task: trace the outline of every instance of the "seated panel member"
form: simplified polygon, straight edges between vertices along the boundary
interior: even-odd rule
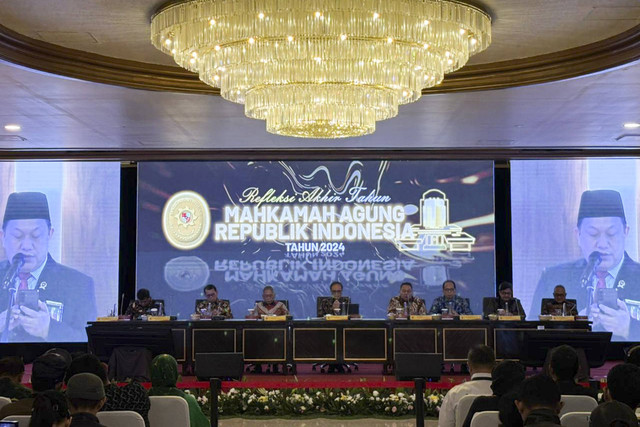
[[[254,310],[254,317],[259,317],[263,315],[270,315],[277,316],[288,315],[289,312],[286,306],[283,302],[274,300],[276,295],[273,286],[264,286],[262,295],[263,301],[256,303]]]
[[[429,312],[432,314],[440,314],[445,309],[450,310],[449,314],[456,315],[468,315],[473,314],[469,306],[468,299],[458,296],[456,292],[456,283],[452,280],[447,280],[442,284],[443,296],[436,298],[433,302]]]
[[[578,314],[576,303],[566,300],[566,291],[563,285],[557,285],[554,289],[553,293],[554,299],[545,303],[542,307],[541,312],[542,315],[563,315],[563,303],[564,305],[564,315],[569,316],[577,316]]]
[[[142,288],[138,290],[136,295],[138,299],[131,301],[125,312],[125,315],[130,315],[137,318],[143,315],[149,315],[152,309],[158,309],[158,305],[155,300],[152,300],[149,289]]]
[[[499,296],[494,298],[488,298],[484,310],[484,315],[493,314],[497,314],[499,310],[504,310],[512,315],[519,315],[526,318],[525,312],[519,300],[519,299],[513,297],[513,285],[509,282],[504,281],[500,283],[498,290],[499,292]]]
[[[413,296],[413,288],[412,284],[408,282],[403,282],[400,287],[400,295],[391,298],[387,309],[388,317],[393,318],[397,317],[396,314],[399,308],[404,314],[405,304],[409,315],[426,315],[426,308],[424,300]]]
[[[221,316],[231,320],[233,317],[231,310],[229,301],[218,299],[218,292],[216,287],[212,284],[205,285],[204,292],[207,301],[202,301],[197,304],[196,312],[208,316]]]
[[[333,281],[330,286],[331,298],[327,298],[323,299],[317,313],[318,317],[322,317],[328,314],[334,314],[334,309],[340,309],[342,303],[350,303],[350,297],[342,297],[343,287],[342,283],[338,281]]]

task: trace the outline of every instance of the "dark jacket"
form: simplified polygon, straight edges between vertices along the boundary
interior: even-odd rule
[[[526,427],[552,427],[561,426],[560,420],[558,416],[555,411],[548,409],[537,409],[530,412],[523,425]]]
[[[20,384],[17,384],[8,377],[0,378],[0,396],[5,397],[12,399],[22,399],[32,397],[32,391],[28,388],[25,387]]]
[[[589,388],[584,387],[578,384],[571,380],[567,381],[558,381],[557,384],[560,391],[561,395],[585,395],[594,398],[597,402],[598,398],[598,393],[595,389]]]
[[[85,328],[88,321],[96,320],[96,305],[93,280],[88,276],[76,270],[58,263],[49,254],[47,262],[38,279],[39,300],[44,302],[48,300],[63,303],[62,321],[51,320],[49,331],[46,341],[58,342],[78,342],[87,340]],[[27,334],[19,325],[11,333],[10,342],[24,342],[45,341]],[[8,292],[0,292],[0,311],[4,310],[7,305]],[[0,278],[4,276],[9,267],[9,262],[5,261],[0,264]]]
[[[586,259],[581,259],[576,261],[559,265],[545,269],[542,274],[533,297],[534,302],[539,301],[552,294],[555,286],[564,285],[568,297],[576,299],[579,312],[586,308],[588,301],[587,290],[582,288],[580,280],[586,266]],[[614,281],[614,285],[618,292],[618,298],[623,301],[626,299],[640,301],[640,264],[631,259],[625,251],[622,265]],[[611,340],[640,341],[640,322],[632,317],[629,338],[614,336]],[[632,312],[640,307],[629,307]]]
[[[70,427],[107,427],[101,424],[100,424],[98,419],[95,415],[88,413],[77,413],[72,416]]]
[[[478,396],[473,402],[468,412],[462,427],[470,427],[472,419],[475,413],[479,412],[488,411],[499,411],[499,408],[498,404],[500,399],[498,396],[493,395],[491,396]]]

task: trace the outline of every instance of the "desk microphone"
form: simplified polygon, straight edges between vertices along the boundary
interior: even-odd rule
[[[14,280],[19,271],[25,263],[25,255],[19,252],[15,254],[11,262],[11,264],[4,278],[2,286],[3,290],[6,290],[11,284]]]
[[[121,299],[120,310],[120,315],[122,315],[124,301],[125,295],[125,293],[122,293]]]

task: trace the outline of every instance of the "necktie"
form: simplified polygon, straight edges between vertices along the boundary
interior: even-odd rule
[[[25,290],[29,289],[27,279],[31,277],[30,273],[19,272],[18,274],[19,280],[20,278],[19,290]]]
[[[605,280],[609,272],[605,271],[596,271],[597,283],[596,288],[598,289],[602,289],[606,288],[606,280]]]

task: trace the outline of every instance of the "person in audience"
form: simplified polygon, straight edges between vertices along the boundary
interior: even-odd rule
[[[90,373],[95,375],[102,380],[105,392],[106,402],[102,408],[102,411],[133,411],[139,413],[144,420],[147,427],[149,426],[148,415],[150,407],[150,402],[145,388],[139,383],[134,381],[121,387],[108,381],[105,368],[101,361],[94,355],[90,354],[85,354],[78,357],[72,361],[67,371],[65,379],[67,383],[71,377],[81,373]]]
[[[479,396],[474,400],[464,421],[463,427],[470,427],[472,418],[475,413],[485,411],[500,411],[499,403],[501,398],[511,392],[511,397],[510,401],[513,406],[514,413],[519,417],[519,414],[513,402],[515,398],[515,392],[525,377],[525,367],[517,361],[505,360],[496,365],[492,371],[491,376],[491,389],[493,393],[491,396]]]
[[[330,284],[330,288],[331,298],[326,298],[321,300],[321,304],[319,308],[317,313],[318,317],[322,317],[328,314],[334,314],[334,310],[341,309],[343,303],[350,304],[350,298],[342,296],[343,289],[343,285],[340,281],[335,281]]]
[[[538,427],[562,426],[558,415],[562,407],[561,396],[558,386],[552,378],[546,375],[535,375],[524,380],[520,385],[515,403],[521,415],[523,422],[523,426]]]
[[[53,390],[49,390],[36,395],[33,404],[33,409],[30,422],[28,427],[69,427],[71,422],[71,418],[66,397],[63,393]]]
[[[32,389],[35,394],[49,390],[60,390],[62,386],[67,366],[66,362],[63,357],[58,354],[50,353],[38,357],[33,363],[31,378]],[[28,397],[6,405],[0,409],[0,420],[11,415],[30,415],[33,407],[34,397]]]
[[[557,285],[553,291],[553,300],[548,302],[542,306],[541,313],[543,315],[554,315],[577,316],[578,313],[576,304],[566,300],[566,291],[563,285]]]
[[[438,427],[456,427],[456,408],[461,398],[467,395],[487,395],[491,394],[491,375],[495,362],[494,350],[489,347],[484,345],[479,345],[472,348],[468,353],[467,362],[471,376],[471,380],[458,385],[454,387],[445,395],[440,409],[438,423]]]
[[[400,287],[400,293],[398,296],[392,297],[388,305],[387,312],[389,318],[403,317],[406,315],[426,315],[426,307],[423,299],[413,296],[413,288],[412,284],[408,282],[403,282]]]
[[[533,297],[533,301],[539,301],[548,294],[558,284],[563,284],[569,294],[577,298],[579,315],[588,315],[593,324],[593,331],[612,331],[614,341],[640,341],[640,326],[635,318],[630,315],[630,310],[625,300],[640,300],[640,264],[631,258],[625,250],[626,240],[630,233],[620,192],[613,190],[585,190],[581,197],[574,234],[582,256],[577,260],[547,268],[542,273]],[[617,307],[613,308],[599,302],[604,288],[615,290]],[[595,260],[599,260],[587,288],[582,283],[583,276],[589,273],[590,258],[595,253]],[[587,307],[591,301],[592,305]]]
[[[0,396],[6,397],[12,399],[22,399],[31,397],[32,393],[31,390],[21,385],[22,379],[24,372],[24,364],[21,358],[13,356],[0,359]]]
[[[504,310],[505,314],[518,315],[522,317],[526,317],[526,314],[521,304],[519,299],[513,297],[513,286],[510,282],[502,281],[498,288],[499,297],[489,299],[485,309],[485,315],[492,314],[498,314],[500,310]]]
[[[37,293],[37,304],[16,304],[11,308],[8,341],[13,342],[59,342],[86,341],[86,323],[96,319],[96,302],[93,279],[79,271],[59,263],[55,261],[49,252],[49,245],[54,234],[46,194],[39,192],[13,192],[7,199],[0,236],[6,260],[0,263],[0,277],[5,277],[16,256],[23,256],[24,263],[11,285],[17,290],[17,301],[20,301],[21,290],[25,295]],[[0,308],[8,307],[8,292],[0,292]],[[0,319],[5,319],[6,310],[0,313]],[[0,333],[4,330],[4,320],[0,324]]]
[[[592,397],[597,401],[598,397],[598,391],[593,389],[584,387],[576,383],[575,378],[579,369],[579,362],[578,355],[575,349],[568,345],[562,345],[552,350],[549,367],[549,374],[557,383],[562,395],[586,395]]]
[[[70,411],[72,418],[70,427],[105,427],[98,421],[97,414],[101,409],[106,401],[103,381],[97,376],[90,373],[80,373],[71,377],[67,382],[66,395],[69,402]]]
[[[259,318],[263,315],[270,315],[279,316],[288,315],[289,312],[286,306],[283,302],[275,300],[276,295],[273,287],[268,285],[263,288],[262,301],[256,303],[254,310],[254,315],[251,317]]]
[[[158,310],[158,305],[152,298],[148,289],[142,288],[137,291],[137,300],[131,301],[125,312],[125,315],[131,315],[134,319],[138,318],[143,315],[147,315],[151,314],[151,310],[154,309]]]
[[[151,378],[152,386],[149,392],[149,396],[178,396],[184,398],[187,402],[189,407],[190,427],[210,427],[210,422],[203,413],[194,397],[185,393],[176,387],[178,379],[178,367],[177,362],[173,356],[167,354],[163,354],[155,357],[152,362],[151,369]]]
[[[452,280],[447,280],[442,284],[443,296],[437,297],[433,302],[429,312],[432,314],[440,314],[443,310],[447,310],[448,314],[457,315],[468,315],[472,314],[468,300],[457,295],[456,286],[455,282]]]
[[[230,301],[218,299],[218,289],[212,284],[207,284],[204,289],[204,293],[206,300],[198,302],[196,308],[196,312],[205,316],[221,316],[228,319],[232,319],[233,317],[229,302]]]
[[[638,345],[633,347],[626,353],[625,357],[625,361],[626,363],[630,363],[640,367],[640,345]]]
[[[629,363],[624,363],[615,366],[610,369],[607,376],[607,386],[604,391],[604,401],[610,401],[614,400],[625,404],[635,411],[640,403],[640,367]]]
[[[638,420],[633,410],[630,409],[628,405],[615,401],[611,401],[601,404],[592,411],[590,416],[589,427],[638,427]]]

